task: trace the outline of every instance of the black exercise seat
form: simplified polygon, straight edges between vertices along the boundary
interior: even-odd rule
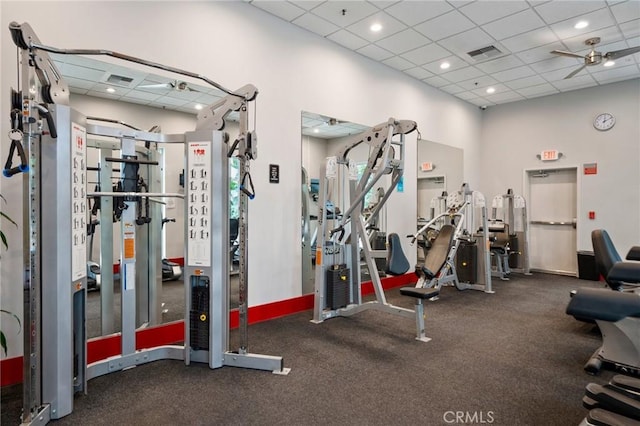
[[[627,260],[636,261],[640,261],[640,246],[633,246],[629,251],[626,257]]]
[[[398,234],[394,233],[390,233],[388,236],[388,247],[386,268],[385,272],[392,275],[401,275],[406,273],[410,269],[410,264],[403,251],[402,250],[400,239]]]
[[[597,272],[604,277],[609,287],[614,290],[621,291],[624,289],[624,283],[617,280],[609,279],[608,275],[613,265],[622,260],[617,251],[607,231],[602,229],[592,230],[591,236]]]
[[[433,242],[431,247],[427,253],[424,263],[420,268],[427,278],[429,280],[435,277],[440,271],[445,264],[454,238],[455,228],[453,225],[443,225],[436,238]]]
[[[609,272],[607,279],[615,281],[622,281],[628,283],[640,283],[640,262],[627,262],[621,261],[613,265]]]
[[[612,322],[618,321],[627,317],[636,317],[640,318],[640,293],[622,292],[613,292],[603,289],[582,288],[578,290],[572,298],[567,306],[566,313],[575,317]]]
[[[439,295],[439,290],[436,288],[427,288],[405,287],[400,288],[400,294],[403,295],[420,299],[430,299]]]

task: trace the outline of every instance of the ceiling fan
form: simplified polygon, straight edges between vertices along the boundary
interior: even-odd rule
[[[195,92],[199,92],[199,90],[194,89],[189,86],[187,82],[178,80],[175,80],[172,82],[154,84],[150,84],[137,86],[137,88],[156,89],[172,89],[176,91],[182,92],[187,91]]]
[[[604,54],[595,50],[595,46],[602,40],[598,37],[588,38],[584,43],[591,47],[591,51],[585,55],[582,55],[571,52],[556,50],[554,50],[550,53],[554,54],[569,57],[582,59],[584,60],[584,64],[563,78],[567,79],[571,78],[588,66],[597,65],[605,61],[614,60],[629,55],[640,52],[640,46],[608,52]]]

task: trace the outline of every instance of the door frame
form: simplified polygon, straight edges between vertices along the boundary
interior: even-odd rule
[[[576,251],[579,246],[580,237],[579,233],[582,225],[583,225],[582,220],[581,208],[582,202],[581,188],[582,184],[581,166],[577,165],[570,165],[554,166],[551,164],[546,164],[541,167],[527,168],[523,169],[523,185],[522,192],[527,204],[527,220],[530,222],[531,202],[530,191],[531,181],[530,176],[533,172],[558,171],[575,171],[576,177],[576,228],[575,239]],[[560,271],[538,270],[542,272],[553,273],[560,275],[578,276],[578,271],[577,268],[575,274],[568,273],[564,273]],[[530,229],[530,223],[526,226]]]

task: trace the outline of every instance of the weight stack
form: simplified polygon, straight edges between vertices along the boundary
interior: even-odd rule
[[[519,262],[520,254],[518,250],[519,246],[519,242],[517,234],[513,234],[509,236],[509,246],[511,251],[508,262],[510,268],[519,268]]]
[[[346,266],[346,264],[330,265],[326,272],[326,302],[327,307],[333,310],[345,307],[347,306],[349,297],[350,271]]]
[[[373,236],[371,240],[371,246],[372,250],[387,250],[386,243],[386,233],[378,231],[375,231]],[[377,268],[379,272],[384,272],[386,268],[386,258],[377,258],[377,256],[374,260]]]
[[[458,249],[456,256],[456,266],[458,281],[471,284],[475,284],[477,280],[477,246],[475,242],[470,242],[462,241]]]
[[[207,277],[193,277],[191,293],[190,325],[190,345],[193,350],[209,350],[209,306],[210,302],[209,281]]]

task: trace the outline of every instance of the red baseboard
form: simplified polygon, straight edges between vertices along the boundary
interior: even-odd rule
[[[302,296],[252,307],[248,311],[249,325],[313,309],[314,297],[313,293]],[[173,322],[136,331],[136,350],[180,343],[184,341],[184,321],[180,320]],[[116,334],[107,336],[91,339],[87,343],[87,362],[91,363],[121,354],[121,334]],[[5,386],[20,383],[22,379],[22,356],[0,360],[0,386]],[[382,279],[382,285],[384,290],[415,283],[416,276],[412,273]],[[239,310],[235,309],[230,311],[230,327],[236,329],[239,325]],[[366,295],[374,293],[371,281],[362,284],[362,294]],[[170,259],[179,263],[178,259]]]

